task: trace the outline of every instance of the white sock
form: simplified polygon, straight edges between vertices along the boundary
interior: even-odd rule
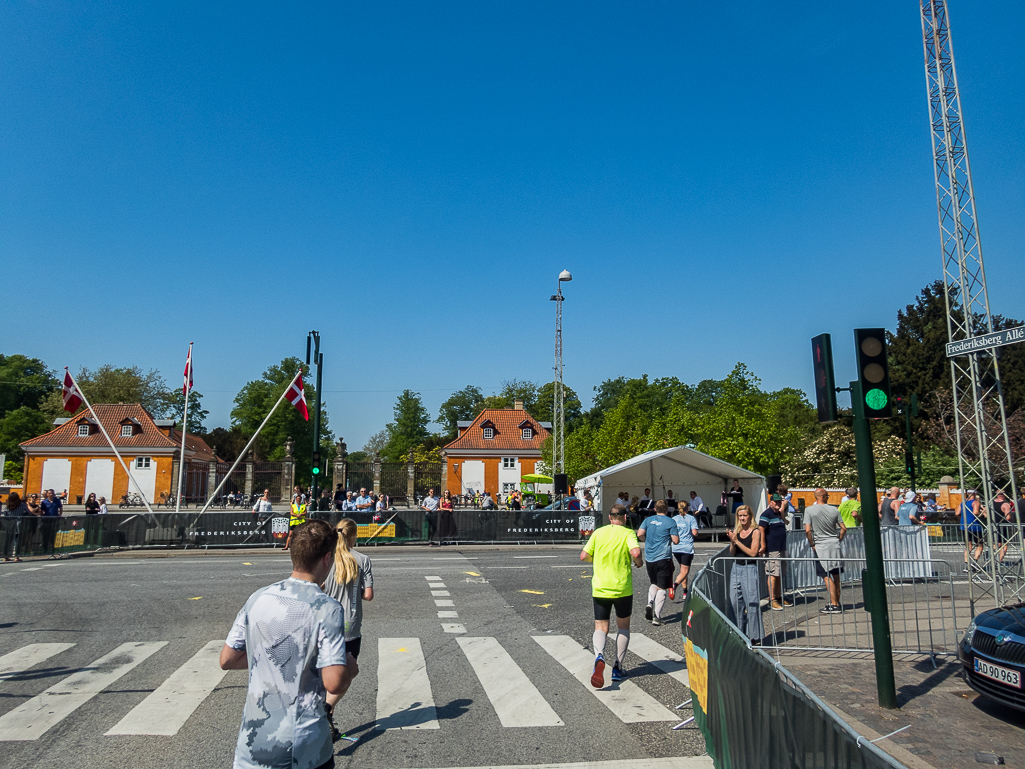
[[[628,647],[630,638],[630,630],[619,628],[617,636],[617,666],[622,667]]]
[[[593,643],[596,657],[599,655],[604,653],[605,644],[606,644],[607,633],[596,629],[593,634]]]
[[[657,586],[653,584],[649,587],[648,600],[648,605],[652,604],[655,600],[656,595],[658,590]]]
[[[658,588],[655,599],[654,616],[660,618],[664,606],[667,598],[667,591]]]

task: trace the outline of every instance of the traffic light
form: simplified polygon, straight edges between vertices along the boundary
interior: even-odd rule
[[[855,329],[856,349],[858,364],[858,375],[863,401],[861,405],[864,411],[864,416],[869,419],[888,418],[892,416],[892,405],[885,336],[885,330],[881,328],[872,329]]]
[[[321,456],[319,451],[314,451],[312,458],[312,469],[311,471],[314,476],[321,474],[321,465],[320,467]]]
[[[831,348],[831,338],[829,334],[822,334],[812,339],[813,355],[813,366],[815,382],[818,416],[819,422],[830,422],[837,421],[837,410],[835,386]]]

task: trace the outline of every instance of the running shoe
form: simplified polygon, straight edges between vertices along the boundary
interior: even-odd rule
[[[668,592],[668,596],[669,600],[675,600],[675,584],[674,584],[669,587]]]
[[[651,623],[654,626],[660,626],[663,624],[661,619],[657,616],[652,618]]]
[[[651,621],[653,617],[653,603],[647,603],[645,610],[645,620]]]
[[[600,654],[596,657],[591,678],[591,685],[597,689],[601,689],[604,685],[604,673],[605,663],[602,655]]]
[[[611,675],[611,679],[613,682],[617,682],[625,680],[629,676],[621,669],[617,663],[613,668]]]

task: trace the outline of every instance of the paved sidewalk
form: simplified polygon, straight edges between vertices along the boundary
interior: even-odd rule
[[[966,685],[960,675],[960,663],[951,657],[938,658],[936,670],[928,657],[901,657],[894,660],[899,709],[891,711],[878,707],[874,663],[871,655],[831,657],[826,652],[817,657],[810,654],[781,656],[780,661],[806,685],[832,707],[856,729],[873,740],[907,726],[905,730],[875,744],[913,769],[932,767],[939,769],[981,766],[975,759],[976,752],[993,753],[1002,757],[1008,767],[1025,767],[1025,713],[1011,710],[978,695]]]

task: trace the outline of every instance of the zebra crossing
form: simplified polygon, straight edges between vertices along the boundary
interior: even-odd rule
[[[139,666],[159,665],[167,641],[125,642],[0,716],[0,742],[37,740]],[[223,639],[209,641],[128,712],[112,713],[105,737],[176,736],[227,674],[220,669],[218,659]],[[454,639],[503,728],[564,728],[565,721],[532,682],[529,674],[548,677],[551,668],[524,670],[496,637],[475,637],[459,634]],[[377,638],[376,728],[380,730],[441,730],[423,642],[416,637]],[[532,635],[533,642],[567,673],[559,686],[564,690],[582,687],[598,702],[624,724],[680,720],[669,703],[661,703],[630,679],[595,690],[589,682],[594,653],[567,635]],[[75,643],[35,643],[0,656],[0,694],[7,683],[18,679],[53,657],[73,649]],[[683,685],[687,684],[685,665],[679,654],[638,633],[632,634],[630,651]],[[361,678],[369,673],[365,666]]]

